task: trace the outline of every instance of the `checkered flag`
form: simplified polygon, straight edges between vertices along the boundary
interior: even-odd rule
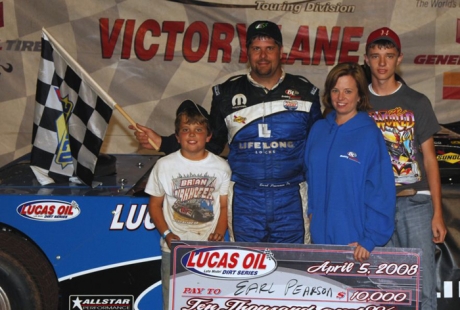
[[[42,37],[42,46],[40,66],[37,83],[35,112],[32,138],[31,167],[39,182],[43,185],[58,182],[68,182],[70,177],[76,176],[79,180],[87,185],[92,185],[96,163],[112,112],[113,106],[106,103],[82,75],[81,68],[70,63],[69,58],[60,45],[50,40],[49,34],[44,31]]]

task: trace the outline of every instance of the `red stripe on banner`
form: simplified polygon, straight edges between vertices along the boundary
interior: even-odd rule
[[[449,87],[445,86],[444,88],[443,86],[443,99],[460,99],[460,87]]]
[[[4,21],[3,6],[3,2],[0,2],[0,27],[4,27]]]
[[[456,39],[456,43],[460,43],[460,19],[457,19],[457,26]]]

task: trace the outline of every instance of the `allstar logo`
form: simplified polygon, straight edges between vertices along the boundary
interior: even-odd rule
[[[133,310],[134,300],[134,296],[130,295],[71,295],[69,298],[69,306],[71,310],[87,310],[91,309],[106,310]]]

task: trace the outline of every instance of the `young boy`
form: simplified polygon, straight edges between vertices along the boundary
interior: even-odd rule
[[[149,205],[149,213],[158,231],[163,237],[160,242],[162,251],[162,276],[163,304],[164,310],[169,309],[170,253],[171,240],[223,241],[227,226],[227,197],[231,173],[230,168],[225,160],[209,152],[204,148],[211,137],[211,132],[208,114],[205,109],[186,99],[179,107],[176,114],[175,127],[175,134],[181,147],[179,151],[159,159],[153,168],[146,186],[145,192],[151,195]]]
[[[427,97],[396,80],[395,72],[403,57],[400,40],[397,34],[389,28],[384,27],[373,31],[367,39],[365,60],[370,69],[373,82],[369,85],[371,105],[375,111],[370,113],[383,133],[391,159],[397,188],[395,231],[387,246],[398,247],[421,248],[423,252],[421,261],[422,277],[422,310],[437,309],[435,262],[435,244],[444,242],[446,230],[442,214],[440,177],[434,146],[433,136],[440,128],[430,102]]]

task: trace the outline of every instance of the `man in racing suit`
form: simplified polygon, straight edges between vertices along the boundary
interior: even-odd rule
[[[310,243],[309,224],[306,214],[306,188],[303,159],[306,140],[310,129],[314,122],[321,117],[318,89],[303,77],[285,73],[281,67],[282,47],[282,35],[277,25],[268,21],[256,21],[248,27],[246,44],[251,71],[246,75],[240,75],[232,77],[222,84],[214,86],[210,117],[213,135],[207,146],[208,150],[216,154],[221,154],[227,142],[229,146],[228,161],[232,170],[232,185],[229,194],[229,226],[231,241],[247,242]],[[143,147],[152,148],[146,139],[151,138],[160,147],[160,151],[167,153],[177,150],[177,142],[174,136],[160,137],[150,129],[139,125],[140,132],[135,132],[136,137]]]

